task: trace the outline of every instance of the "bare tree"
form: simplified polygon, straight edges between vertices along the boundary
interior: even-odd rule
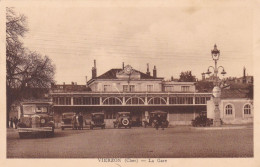
[[[28,30],[27,26],[26,17],[23,15],[17,15],[12,8],[7,8],[6,11],[7,22],[6,23],[6,69],[6,80],[7,102],[7,126],[8,128],[9,113],[13,102],[20,100],[24,98],[28,98],[29,89],[45,88],[49,88],[53,80],[55,72],[55,68],[50,59],[46,56],[42,56],[38,53],[29,51],[28,49],[24,48],[21,39],[25,34]]]

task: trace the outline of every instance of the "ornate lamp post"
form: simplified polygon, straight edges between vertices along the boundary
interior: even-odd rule
[[[217,66],[217,61],[218,61],[220,56],[220,52],[217,48],[217,47],[216,43],[213,50],[211,50],[212,58],[213,59],[215,63],[215,67],[211,66],[209,66],[207,72],[204,74],[211,74],[210,68],[212,68],[214,71],[213,79],[214,79],[213,97],[213,99],[215,107],[214,111],[215,115],[215,117],[213,123],[214,126],[221,126],[220,113],[219,106],[221,91],[219,79],[217,75],[219,71],[219,68],[222,68],[222,70],[221,74],[224,76],[226,73],[223,66]]]

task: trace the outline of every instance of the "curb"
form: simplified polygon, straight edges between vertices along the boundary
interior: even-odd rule
[[[246,126],[237,126],[235,127],[191,127],[191,129],[200,130],[224,130],[239,129],[254,129]]]

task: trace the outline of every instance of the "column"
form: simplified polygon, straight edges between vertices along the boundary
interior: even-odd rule
[[[101,96],[100,99],[100,105],[103,105],[102,98]]]
[[[74,105],[74,101],[72,96],[71,99],[71,105]]]
[[[145,101],[144,105],[148,105],[148,99],[147,101],[148,97],[146,95],[145,97]]]
[[[126,105],[125,98],[125,96],[123,96],[123,98],[122,105]]]

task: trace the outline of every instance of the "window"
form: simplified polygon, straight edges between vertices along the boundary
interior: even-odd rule
[[[109,85],[104,85],[104,92],[110,91],[111,90],[111,86]]]
[[[135,92],[135,85],[130,85],[129,90],[131,92]]]
[[[123,92],[127,92],[128,90],[128,85],[123,85]]]
[[[244,107],[244,114],[246,115],[250,115],[251,113],[251,106],[248,104],[247,103]]]
[[[165,92],[173,92],[174,91],[174,87],[172,86],[165,86]]]
[[[232,115],[233,108],[232,105],[228,105],[225,107],[225,111],[226,115]]]
[[[71,105],[71,98],[70,97],[66,97],[65,100],[65,104],[67,105]]]
[[[181,86],[181,91],[184,92],[188,92],[190,87],[191,86]]]
[[[131,92],[135,92],[135,85],[123,85],[123,92],[129,92],[127,91]]]
[[[103,99],[103,104],[106,105],[121,105],[122,103],[122,98],[110,97],[106,98]]]
[[[147,90],[148,92],[152,92],[153,90],[153,85],[147,85]]]

